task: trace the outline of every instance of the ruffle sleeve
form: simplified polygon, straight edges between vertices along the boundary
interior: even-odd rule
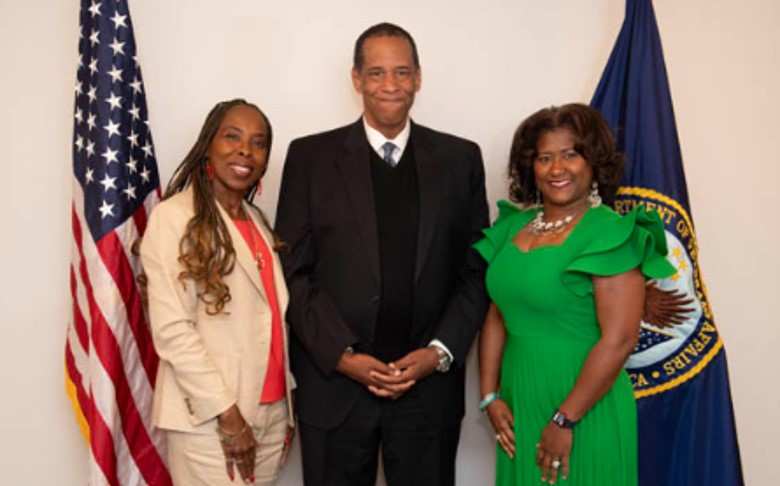
[[[638,267],[647,278],[664,278],[672,275],[677,271],[666,259],[668,250],[663,222],[655,211],[647,211],[644,206],[640,206],[622,217],[605,208],[609,213],[603,222],[594,228],[593,237],[570,263],[561,277],[564,285],[577,295],[585,295],[592,291],[592,282],[589,275],[607,276],[620,274]]]
[[[508,238],[512,236],[511,229],[514,225],[513,223],[518,215],[522,215],[525,211],[519,208],[507,200],[500,200],[497,204],[499,211],[499,215],[491,227],[483,229],[484,238],[476,242],[473,246],[489,264],[498,252],[505,244]]]

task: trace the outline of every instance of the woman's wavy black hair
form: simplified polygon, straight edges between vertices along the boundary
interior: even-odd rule
[[[575,141],[574,150],[578,152],[592,168],[594,180],[598,183],[599,194],[605,204],[611,205],[614,201],[621,179],[625,163],[625,157],[620,151],[609,127],[600,113],[589,106],[577,103],[572,103],[558,107],[554,106],[540,110],[523,121],[515,132],[510,152],[508,175],[510,179],[509,198],[515,202],[523,204],[532,204],[537,201],[538,195],[533,166],[539,141],[545,133],[561,128],[568,128],[573,134]]]

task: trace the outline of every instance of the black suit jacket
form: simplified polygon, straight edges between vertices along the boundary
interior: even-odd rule
[[[375,204],[369,161],[369,150],[362,119],[353,124],[335,130],[294,140],[290,145],[284,169],[277,213],[276,229],[289,248],[281,255],[290,294],[287,319],[291,327],[290,358],[298,385],[296,405],[302,422],[321,428],[334,428],[347,416],[363,386],[333,370],[346,347],[358,344],[360,351],[371,354],[380,296],[380,265]],[[489,225],[484,183],[484,170],[479,147],[472,142],[412,124],[408,147],[414,150],[419,188],[420,217],[415,274],[412,341],[418,347],[425,347],[434,337],[444,343],[454,356],[454,365],[448,373],[435,373],[415,384],[429,416],[442,425],[457,425],[464,414],[465,357],[486,313],[487,299],[484,287],[484,262],[470,246],[481,237],[481,229]]]

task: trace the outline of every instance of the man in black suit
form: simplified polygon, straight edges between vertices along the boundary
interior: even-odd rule
[[[290,356],[297,383],[296,402],[299,415],[305,485],[310,486],[374,486],[380,447],[389,486],[454,485],[455,459],[464,407],[465,358],[485,315],[484,264],[471,246],[489,223],[484,184],[484,168],[477,144],[412,123],[408,115],[422,80],[416,46],[409,33],[397,26],[384,23],[369,28],[356,40],[352,80],[365,105],[363,117],[351,125],[292,141],[288,150],[277,211],[276,229],[289,249],[281,256],[291,295],[287,316],[291,329]]]

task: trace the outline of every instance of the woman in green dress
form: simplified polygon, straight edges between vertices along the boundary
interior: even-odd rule
[[[480,339],[481,408],[487,412],[499,442],[495,485],[565,484],[583,486],[637,486],[637,440],[636,409],[631,382],[623,367],[637,340],[644,299],[645,277],[658,278],[674,274],[674,268],[664,259],[667,251],[663,225],[657,214],[640,207],[623,217],[609,208],[615,197],[625,161],[600,113],[584,105],[572,104],[540,110],[523,122],[515,133],[509,161],[510,199],[527,207],[523,210],[506,201],[499,202],[499,218],[475,246],[488,263],[486,283],[492,301]]]

